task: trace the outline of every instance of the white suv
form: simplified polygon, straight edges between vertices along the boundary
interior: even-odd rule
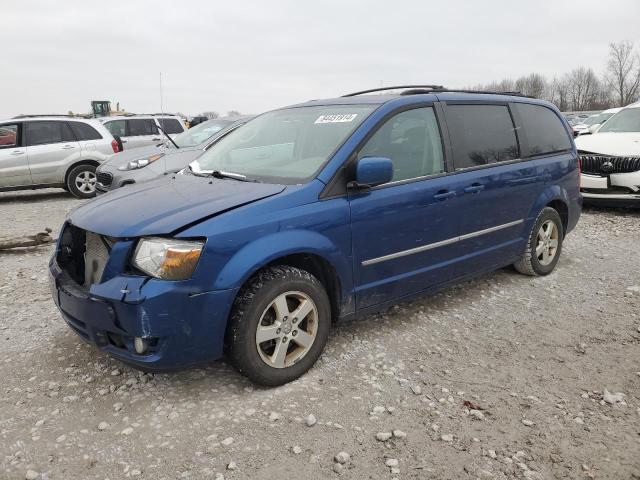
[[[111,134],[122,142],[123,149],[129,149],[157,144],[166,141],[163,131],[172,138],[176,135],[182,133],[185,129],[183,124],[180,118],[176,116],[162,115],[136,115],[104,117],[98,119],[109,130]]]
[[[640,205],[640,103],[635,103],[626,107],[609,119],[593,134],[580,135],[575,141],[580,157],[582,169],[581,186],[581,192],[586,202],[614,205]]]
[[[0,121],[0,191],[57,187],[64,188],[78,198],[89,198],[95,195],[96,176],[95,171],[97,166],[119,150],[118,143],[104,126],[99,121],[72,117],[23,116],[8,120]]]

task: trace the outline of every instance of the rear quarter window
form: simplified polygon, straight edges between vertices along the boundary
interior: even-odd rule
[[[184,129],[181,124],[177,119],[169,118],[160,118],[158,120],[163,130],[168,134],[174,134],[183,133]]]
[[[539,105],[520,103],[513,104],[519,116],[523,132],[523,157],[527,157],[555,153],[570,150],[572,146],[570,137],[558,116],[549,108]]]
[[[76,137],[76,139],[81,141],[92,140],[98,140],[103,138],[98,132],[97,130],[90,125],[80,122],[68,122],[71,129]]]
[[[514,127],[508,108],[504,105],[468,104],[447,104],[446,111],[446,119],[451,138],[454,157],[454,166],[456,170],[463,169],[512,160],[519,158],[519,150]]]

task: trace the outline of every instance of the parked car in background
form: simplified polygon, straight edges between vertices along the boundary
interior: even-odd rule
[[[201,123],[208,121],[208,117],[204,116],[193,116],[189,122],[189,128],[191,128],[200,124]]]
[[[0,121],[0,191],[57,187],[64,188],[78,198],[89,198],[95,195],[96,176],[95,171],[97,166],[119,150],[117,142],[105,127],[98,121],[73,117],[22,116],[14,119]]]
[[[581,135],[575,140],[580,156],[582,172],[581,181],[582,194],[586,202],[614,205],[640,206],[640,102],[624,108],[607,120],[595,133],[588,135]]]
[[[101,165],[97,171],[97,190],[98,194],[104,193],[126,185],[153,180],[166,174],[180,171],[212,145],[218,139],[245,123],[253,117],[220,118],[204,122],[174,137],[174,142],[168,141],[155,145],[130,149],[112,156],[109,160]]]
[[[609,119],[613,115],[621,110],[621,108],[612,108],[599,113],[588,117],[580,122],[572,126],[575,136],[587,133],[592,133],[596,131],[599,126]]]
[[[560,259],[563,239],[579,220],[581,203],[577,155],[569,126],[551,103],[519,96],[449,91],[441,87],[406,88],[400,95],[349,95],[336,99],[318,100],[265,113],[220,139],[178,175],[115,191],[73,211],[63,227],[50,267],[53,297],[66,322],[79,336],[121,360],[146,369],[176,368],[216,359],[226,351],[233,364],[256,383],[279,386],[300,376],[314,364],[327,342],[332,320],[360,317],[409,299],[510,264],[527,275],[548,275]]]
[[[98,119],[111,133],[115,137],[120,139],[124,150],[156,144],[167,140],[162,131],[172,137],[185,131],[184,125],[179,117],[170,115],[129,115],[123,116],[102,117]]]

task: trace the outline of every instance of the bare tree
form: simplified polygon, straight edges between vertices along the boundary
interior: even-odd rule
[[[241,116],[241,113],[239,111],[235,110],[230,110],[232,111],[228,111],[226,115],[229,117],[237,117]]]
[[[601,87],[598,79],[593,70],[581,67],[573,70],[565,76],[564,80],[566,81],[568,88],[569,108],[573,110],[587,110],[593,107],[598,96]]]
[[[622,42],[610,44],[609,59],[607,63],[607,70],[606,79],[608,84],[615,94],[617,105],[621,107],[625,106],[637,99],[640,92],[640,55],[635,52],[633,42],[629,41],[622,41]]]
[[[532,97],[537,98],[543,98],[548,89],[547,86],[547,80],[540,74],[532,73],[526,76],[518,78],[515,83],[515,90]]]
[[[204,111],[206,112],[202,112],[202,116],[204,116],[208,118],[209,120],[218,118],[219,116],[218,112],[212,111]]]

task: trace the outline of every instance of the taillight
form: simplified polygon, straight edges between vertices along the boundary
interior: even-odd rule
[[[119,149],[118,142],[114,139],[113,141],[112,139],[111,145],[114,153],[118,153],[120,151]]]

